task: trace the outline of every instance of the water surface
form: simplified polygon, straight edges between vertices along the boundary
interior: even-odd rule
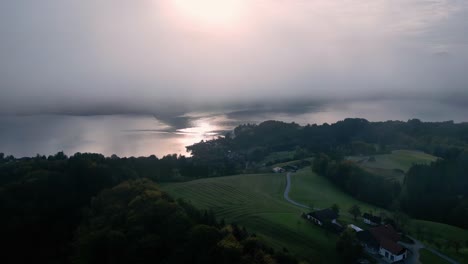
[[[370,102],[362,103],[338,104],[319,107],[304,107],[302,112],[296,108],[277,110],[263,107],[259,108],[203,112],[192,112],[172,117],[158,118],[153,115],[115,115],[81,116],[57,115],[0,116],[0,152],[18,157],[40,154],[49,155],[62,150],[69,155],[79,152],[92,152],[101,153],[107,156],[114,154],[121,156],[142,156],[155,155],[159,157],[172,153],[188,155],[185,147],[204,140],[208,140],[223,135],[239,124],[248,123],[259,123],[266,120],[279,120],[289,122],[294,122],[304,125],[310,123],[331,123],[349,117],[358,117],[365,118],[371,121],[394,120],[407,120],[411,118],[419,118],[425,121],[436,121],[453,120],[457,122],[468,121],[463,107],[457,106],[438,105],[412,102],[379,101],[374,103]]]

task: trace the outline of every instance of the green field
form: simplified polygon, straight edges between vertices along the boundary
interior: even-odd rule
[[[279,167],[281,167],[289,165],[296,165],[302,161],[306,161],[313,162],[314,158],[308,157],[310,158],[306,158],[302,160],[294,160],[286,162],[278,163],[271,165],[270,168]]]
[[[398,182],[403,183],[405,177],[405,173],[403,171],[396,169],[387,169],[377,168],[373,168],[362,166],[360,167],[364,169],[364,170],[380,177],[382,177],[389,180],[393,180]]]
[[[461,263],[468,263],[468,248],[466,244],[468,240],[468,230],[440,223],[420,220],[413,220],[410,226],[410,233],[416,238],[424,242],[424,244],[438,250],[444,254],[453,258]],[[461,245],[461,250],[457,253],[453,247],[446,248],[450,241],[459,241]]]
[[[183,183],[166,184],[161,187],[176,198],[183,198],[190,201],[199,208],[213,209],[217,216],[229,222],[237,223],[244,226],[250,231],[263,238],[276,248],[282,250],[284,247],[297,256],[306,258],[314,263],[338,263],[335,249],[336,235],[331,234],[302,219],[300,215],[302,210],[286,202],[283,198],[283,194],[286,182],[284,174],[257,174],[255,175],[241,175],[225,177],[204,179]]]
[[[219,219],[224,218],[227,222],[238,223],[264,239],[277,249],[286,248],[297,256],[306,258],[314,263],[338,263],[335,249],[336,235],[330,234],[300,218],[300,213],[304,210],[286,202],[283,197],[286,182],[284,174],[254,174],[202,179],[189,182],[165,184],[162,188],[176,198],[183,198],[190,201],[200,209],[213,209]],[[378,215],[382,213],[390,215],[388,211],[359,201],[341,191],[326,179],[315,174],[308,167],[299,171],[291,176],[291,190],[289,195],[294,201],[320,208],[330,207],[334,203],[338,204],[341,210],[340,223],[354,223],[359,226],[365,227],[359,218],[356,222],[347,212],[350,207],[355,204],[360,206],[362,212],[371,212]],[[411,220],[409,224],[411,235],[421,240],[430,247],[436,248],[434,240],[443,245],[449,240],[455,240],[462,241],[462,248],[458,254],[453,248],[440,248],[441,252],[463,263],[468,263],[468,249],[464,243],[468,238],[468,231],[452,226],[427,221]],[[416,232],[416,227],[421,231]]]
[[[423,264],[448,264],[451,263],[447,261],[434,254],[428,250],[423,248],[419,251],[420,255],[420,262]]]
[[[310,168],[306,168],[299,171],[291,176],[291,187],[290,198],[300,203],[320,208],[326,208],[335,203],[339,206],[342,213],[340,217],[342,221],[355,223],[347,213],[349,208],[354,205],[359,205],[362,212],[371,212],[376,215],[380,215],[380,213],[390,214],[386,211],[375,206],[359,201],[343,192],[340,190],[324,177],[322,177],[312,172]],[[358,221],[356,224],[363,227],[363,223]]]
[[[369,161],[369,156],[354,156],[348,157],[348,159],[356,162],[363,167],[372,168],[376,168],[390,170],[400,170],[406,172],[414,164],[427,164],[437,159],[437,157],[427,154],[423,152],[407,150],[395,150],[390,154],[374,155],[375,161]]]

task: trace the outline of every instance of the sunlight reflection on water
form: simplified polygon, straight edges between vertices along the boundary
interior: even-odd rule
[[[47,155],[62,151],[69,155],[79,152],[91,152],[102,153],[107,156],[114,154],[121,156],[142,156],[155,155],[159,157],[172,153],[188,155],[185,147],[201,141],[215,138],[223,135],[239,124],[252,123],[259,123],[266,120],[278,120],[288,122],[295,122],[302,125],[313,123],[321,124],[325,122],[331,123],[349,117],[362,117],[371,121],[400,120],[406,121],[410,118],[419,118],[425,121],[436,121],[453,120],[457,122],[466,121],[465,111],[460,107],[408,102],[373,102],[335,105],[309,111],[299,112],[260,110],[245,110],[234,112],[194,112],[179,116],[163,119],[158,119],[151,115],[113,115],[91,116],[43,115],[35,116],[0,116],[0,152],[17,156],[33,156],[39,153]]]

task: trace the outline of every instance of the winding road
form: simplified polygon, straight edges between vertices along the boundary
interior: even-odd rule
[[[290,203],[297,206],[304,208],[311,209],[309,206],[299,203],[293,200],[289,197],[289,194],[291,186],[291,177],[290,179],[291,174],[289,171],[286,175],[287,183],[286,182],[286,187],[284,193],[284,199]]]

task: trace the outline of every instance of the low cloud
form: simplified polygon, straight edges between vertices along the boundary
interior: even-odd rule
[[[156,114],[159,119],[169,120],[177,127],[184,127],[188,121],[182,116],[187,112],[227,109],[230,115],[248,115],[251,110],[284,112],[305,111],[328,104],[346,102],[411,99],[423,102],[441,101],[447,104],[462,104],[468,97],[468,79],[466,72],[468,57],[468,36],[464,33],[468,27],[468,4],[462,1],[437,0],[433,1],[420,0],[310,1],[281,1],[267,0],[239,1],[243,6],[239,7],[241,19],[210,27],[203,25],[203,21],[186,19],[172,7],[171,0],[113,1],[6,0],[0,2],[0,33],[2,40],[0,47],[0,114],[43,114],[51,113],[81,115],[112,114]]]

